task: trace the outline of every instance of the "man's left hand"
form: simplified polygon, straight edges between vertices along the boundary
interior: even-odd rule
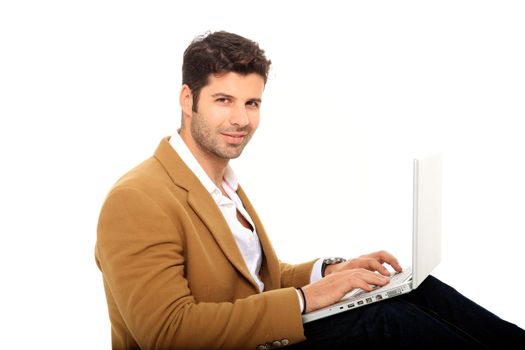
[[[342,263],[327,266],[325,270],[325,277],[334,272],[350,269],[363,268],[372,271],[376,271],[385,276],[390,276],[390,273],[383,264],[386,263],[390,265],[397,272],[401,272],[402,269],[397,260],[393,255],[383,250],[380,251],[360,256]]]

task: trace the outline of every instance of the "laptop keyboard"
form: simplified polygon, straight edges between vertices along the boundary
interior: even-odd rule
[[[380,286],[370,285],[372,288],[372,292],[376,291],[382,288],[391,287],[394,285],[402,283],[406,281],[411,275],[411,268],[406,268],[400,273],[395,272],[391,272],[390,278],[390,282],[384,286]],[[345,295],[342,299],[346,299],[358,296],[366,293],[370,293],[360,288],[356,288]]]

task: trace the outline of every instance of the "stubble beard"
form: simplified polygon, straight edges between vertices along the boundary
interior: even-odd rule
[[[198,112],[193,112],[190,127],[192,136],[199,147],[203,150],[213,154],[218,157],[224,159],[234,159],[240,156],[244,148],[250,140],[253,134],[251,129],[248,127],[240,129],[213,129],[206,123],[204,118]],[[228,144],[219,140],[220,136],[220,132],[248,132],[241,144],[237,145]]]

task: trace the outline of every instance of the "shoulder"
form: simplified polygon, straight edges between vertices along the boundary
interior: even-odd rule
[[[160,161],[155,157],[150,157],[126,173],[112,186],[104,202],[122,202],[136,201],[145,206],[154,206],[158,207],[164,211],[172,211],[167,208],[178,204],[186,198],[187,192],[183,187],[176,185]]]

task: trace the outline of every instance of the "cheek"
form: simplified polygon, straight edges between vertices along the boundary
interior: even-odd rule
[[[209,108],[205,110],[203,108],[203,113],[201,113],[202,117],[205,119],[207,124],[211,127],[216,128],[226,123],[227,123],[228,117],[228,113],[224,109],[218,108]]]
[[[260,119],[260,115],[258,111],[256,112],[254,112],[249,115],[250,122],[250,126],[251,126],[253,130],[257,129],[257,128],[259,125]]]

